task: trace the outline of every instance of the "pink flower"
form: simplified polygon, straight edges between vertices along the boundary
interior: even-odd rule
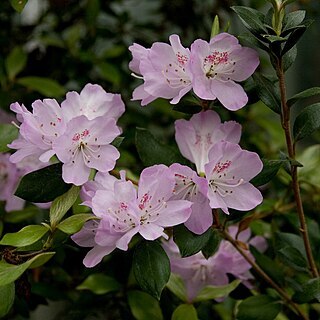
[[[66,99],[62,102],[61,107],[65,117],[68,121],[77,116],[84,115],[90,120],[100,116],[105,116],[109,118],[113,118],[116,120],[124,113],[125,107],[120,95],[121,94],[117,94],[107,93],[100,85],[94,84],[86,84],[79,95],[76,91],[67,92]]]
[[[189,50],[182,46],[178,35],[171,35],[169,39],[170,44],[155,42],[149,50],[137,44],[131,45],[128,49],[132,52],[133,58],[129,65],[132,71],[143,76],[144,83],[135,89],[133,93],[133,100],[142,100],[142,105],[145,105],[158,98],[172,99],[170,103],[174,104],[178,103],[185,94],[190,91],[192,87],[191,82],[191,75],[188,70],[189,66],[190,54]]]
[[[232,275],[236,278],[242,280],[245,285],[250,288],[252,287],[250,280],[254,279],[250,272],[251,266],[229,242],[222,240],[216,253],[207,260],[201,252],[189,257],[182,258],[180,254],[177,245],[171,240],[167,242],[163,241],[163,246],[167,253],[170,259],[171,271],[181,277],[185,285],[188,301],[193,302],[202,289],[209,285],[218,286],[223,286],[229,283],[228,273]],[[262,252],[266,250],[267,245],[264,237],[254,237],[249,241],[251,233],[249,228],[239,234],[237,239],[241,241],[252,245]],[[229,228],[230,235],[235,237],[238,228],[234,226]],[[254,258],[249,251],[247,253],[253,261]]]
[[[164,231],[164,227],[169,227],[183,223],[190,217],[191,202],[183,200],[171,200],[172,191],[175,182],[173,173],[165,165],[156,165],[143,170],[140,177],[138,192],[130,180],[126,182],[122,173],[122,179],[114,182],[113,189],[97,190],[92,199],[92,203],[93,213],[100,218],[99,224],[94,229],[90,228],[90,231],[86,228],[73,236],[73,240],[80,245],[87,246],[93,246],[93,248],[84,259],[84,263],[87,267],[91,267],[99,263],[104,256],[110,253],[116,248],[127,251],[129,242],[134,235],[138,233],[147,240],[154,240],[162,236],[168,238]]]
[[[229,141],[235,143],[239,142],[241,134],[241,125],[233,121],[230,121],[222,123],[218,114],[211,110],[203,111],[197,114],[193,115],[189,121],[183,119],[175,121],[175,138],[181,153],[183,156],[192,162],[195,163],[198,173],[203,173],[205,164],[208,163],[208,154],[213,145],[223,140]]]
[[[8,145],[9,147],[18,150],[10,157],[10,161],[14,163],[18,163],[27,156],[37,154],[42,162],[49,162],[50,159],[54,154],[52,147],[53,142],[66,130],[66,122],[62,114],[59,104],[53,99],[45,99],[42,101],[37,99],[32,105],[33,111],[32,113],[27,110],[24,105],[20,105],[16,103],[11,104],[10,109],[17,113],[17,117],[18,121],[22,122],[20,126],[20,134],[19,138]]]
[[[210,203],[211,208],[221,208],[225,213],[229,213],[227,208],[232,208],[237,210],[246,211],[252,209],[262,202],[263,198],[259,190],[252,185],[249,181],[262,170],[263,165],[259,157],[256,153],[242,150],[239,145],[225,141],[215,144],[211,149],[209,153],[209,161],[205,166],[206,179],[208,180],[209,188],[201,191],[205,194],[206,190]]]
[[[191,231],[197,234],[201,234],[205,232],[212,224],[213,220],[212,215],[212,210],[209,204],[209,200],[202,192],[207,189],[208,185],[206,179],[197,175],[191,168],[176,163],[170,166],[170,168],[174,173],[175,177],[175,185],[173,191],[173,195],[170,199],[177,199],[192,201],[191,214],[188,220],[184,223],[187,228]],[[199,186],[201,186],[202,193],[198,190],[200,190]]]
[[[259,63],[258,55],[256,51],[250,48],[242,47],[234,36],[226,33],[221,33],[211,39],[209,43],[203,40],[199,39],[194,42],[191,47],[191,58],[190,69],[193,76],[192,83],[193,90],[196,95],[202,99],[209,100],[213,100],[218,99],[228,110],[237,110],[245,106],[248,101],[248,97],[242,87],[235,82],[243,81],[252,75]]]
[[[82,115],[69,121],[67,125],[66,132],[53,142],[53,150],[56,154],[59,160],[63,163],[62,172],[63,180],[68,183],[72,183],[76,185],[81,185],[88,181],[91,168],[95,169],[102,172],[106,172],[113,169],[116,161],[120,155],[117,149],[109,144],[121,133],[116,124],[115,119],[111,118],[107,118],[104,116],[89,120],[86,116]]]

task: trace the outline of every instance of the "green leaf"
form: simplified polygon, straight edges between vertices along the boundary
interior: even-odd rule
[[[170,276],[170,262],[168,257],[161,245],[155,241],[142,241],[136,248],[134,253],[133,260],[133,270],[136,280],[143,290],[147,292],[157,299],[160,300],[161,293],[164,287],[168,281]]]
[[[257,73],[253,74],[253,78],[257,86],[258,94],[259,97],[264,104],[268,107],[275,112],[279,114],[281,113],[281,104],[279,90],[277,86],[271,81],[262,75]]]
[[[21,13],[28,1],[29,0],[10,0],[11,5],[17,12]]]
[[[10,53],[6,59],[5,62],[5,66],[8,77],[11,82],[19,72],[23,70],[26,65],[27,61],[27,56],[25,52],[23,51],[21,47],[15,47]]]
[[[72,184],[67,184],[63,181],[62,176],[62,163],[57,163],[59,164],[54,164],[36,171],[30,173],[26,175],[22,178],[18,187],[15,193],[15,195],[30,202],[43,203],[52,201],[59,196],[64,193],[71,188]]]
[[[20,223],[26,221],[26,220],[31,218],[40,213],[40,209],[38,207],[34,206],[30,206],[18,211],[14,211],[6,212],[3,218],[4,221],[8,223]]]
[[[220,33],[220,28],[219,17],[220,16],[216,15],[213,22],[212,26],[211,31],[210,39],[214,37]]]
[[[55,199],[52,203],[50,210],[50,223],[52,227],[55,227],[61,220],[67,212],[72,206],[74,204],[78,197],[80,192],[80,188],[79,186],[75,186],[73,185],[67,192]]]
[[[181,304],[183,305],[179,305],[173,312],[171,320],[198,320],[197,312],[195,308],[192,304]]]
[[[28,77],[25,77],[17,79],[17,83],[41,94],[47,97],[55,98],[59,98],[63,96],[64,95],[66,91],[64,87],[60,85],[57,81],[47,78],[41,77],[32,76]]]
[[[297,141],[309,136],[315,131],[320,128],[320,103],[316,103],[309,106],[305,107],[301,113],[297,116],[294,122],[293,129],[293,133],[295,141]]]
[[[281,310],[281,303],[268,296],[264,295],[256,295],[258,296],[253,296],[246,299],[242,301],[238,307],[238,311],[236,317],[237,320],[274,320],[278,314]]]
[[[308,98],[313,96],[320,95],[320,87],[314,87],[307,89],[295,95],[289,99],[287,101],[288,106],[291,106],[298,101]]]
[[[14,125],[10,124],[0,124],[0,152],[6,152],[10,150],[10,148],[6,145],[10,143],[18,137],[19,130]]]
[[[90,275],[89,275],[82,283],[75,288],[78,290],[89,290],[95,294],[97,295],[101,295],[114,291],[118,291],[121,287],[120,283],[113,278],[109,276],[105,275],[101,273],[95,273]]]
[[[275,235],[275,245],[276,251],[278,251],[285,247],[292,247],[296,248],[306,259],[304,245],[303,241],[301,237],[295,234],[282,232],[276,232]]]
[[[57,228],[63,232],[70,235],[75,233],[79,231],[88,220],[97,219],[97,217],[91,214],[81,213],[80,213],[69,217],[61,222],[57,225]]]
[[[277,251],[277,254],[282,261],[287,265],[290,266],[296,270],[301,271],[307,271],[307,262],[303,255],[301,254],[299,250],[293,247],[287,246]]]
[[[129,291],[127,295],[130,309],[135,319],[140,320],[162,320],[163,318],[162,312],[158,301],[148,294],[140,291],[135,290],[133,291]]]
[[[166,287],[180,299],[185,302],[188,302],[186,288],[182,279],[179,275],[172,273],[171,274],[168,283],[167,282]]]
[[[201,249],[202,253],[207,260],[210,257],[218,250],[221,239],[218,232],[217,231],[210,228],[211,232],[210,237],[208,241],[205,246]]]
[[[195,234],[190,231],[183,225],[179,225],[179,226],[174,227],[174,232],[173,236],[174,242],[178,245],[180,253],[182,257],[187,257],[193,255],[202,250],[206,245],[210,239],[212,232],[211,228],[209,228],[206,232],[201,235],[199,235]]]
[[[262,159],[263,164],[263,168],[261,172],[255,177],[250,181],[253,185],[258,186],[264,185],[265,184],[272,180],[276,175],[279,170],[284,164],[285,160],[272,160]]]
[[[174,163],[186,164],[187,162],[175,149],[169,146],[164,145],[157,141],[154,137],[148,130],[141,128],[136,128],[136,147],[141,160],[145,166],[151,166],[157,164],[164,164],[169,166]]]
[[[0,318],[1,318],[8,314],[13,305],[15,297],[15,286],[13,282],[3,286],[0,286],[0,302],[1,300],[0,307]]]
[[[195,302],[204,301],[208,300],[221,298],[225,297],[231,293],[231,292],[237,288],[237,287],[241,282],[241,280],[235,280],[230,283],[224,286],[215,286],[209,285],[205,287],[199,292],[197,296],[194,300]]]
[[[263,22],[265,17],[264,16],[261,12],[256,10],[252,8],[241,6],[234,6],[230,9],[234,10],[242,22],[249,31],[256,35],[265,34],[267,34],[267,31]]]
[[[14,281],[20,277],[28,268],[35,268],[40,266],[47,262],[55,253],[53,252],[45,252],[47,253],[42,253],[34,257],[26,262],[19,265],[13,265],[8,263],[3,260],[0,261],[0,286],[3,286],[8,284]]]
[[[99,75],[102,79],[106,80],[111,83],[118,86],[120,85],[121,79],[120,70],[113,64],[111,64],[106,62],[102,62],[96,65],[96,69]]]
[[[297,11],[290,12],[286,14],[285,15],[283,21],[283,26],[281,35],[286,35],[290,29],[291,29],[297,26],[302,23],[305,17],[306,13],[306,11],[302,10],[295,10]]]
[[[282,58],[283,62],[283,68],[285,72],[290,68],[295,61],[297,56],[297,47],[295,44],[289,51],[284,54]]]
[[[240,34],[238,37],[240,41],[240,43],[247,46],[256,47],[268,52],[270,51],[268,46],[266,45],[250,33],[243,33],[245,34]]]
[[[29,245],[30,245],[36,242],[40,239],[49,231],[48,228],[42,225],[30,225],[23,228],[19,231],[15,233],[6,233],[0,242],[0,245],[4,245],[18,247],[23,247]]]
[[[301,303],[301,304],[306,303],[312,302],[313,300],[317,300],[317,302],[320,302],[320,278],[315,278],[317,279],[312,279],[302,285],[301,290],[295,293],[292,298],[294,302]]]

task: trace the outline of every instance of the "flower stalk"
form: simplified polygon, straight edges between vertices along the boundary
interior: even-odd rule
[[[305,217],[301,196],[299,183],[298,178],[297,165],[291,162],[291,172],[292,184],[296,206],[297,211],[300,223],[300,232],[301,232],[305,248],[307,258],[310,270],[314,278],[319,277],[319,273],[314,259],[312,251],[308,234],[308,230]],[[282,127],[284,131],[285,136],[288,155],[291,160],[295,160],[295,144],[292,138],[290,122],[290,108],[287,103],[286,96],[286,92],[285,75],[283,67],[282,59],[280,58],[277,60],[276,71],[279,81],[279,85],[281,100],[281,121]]]

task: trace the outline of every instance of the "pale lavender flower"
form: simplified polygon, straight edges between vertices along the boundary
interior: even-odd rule
[[[175,181],[174,176],[170,169],[163,165],[157,165],[144,169],[141,174],[138,191],[131,181],[126,181],[122,172],[122,179],[114,182],[113,190],[110,190],[109,186],[104,190],[97,190],[92,199],[92,203],[93,213],[101,220],[96,224],[87,224],[85,228],[71,238],[77,243],[82,246],[89,246],[93,248],[84,259],[84,263],[87,267],[91,267],[99,263],[104,256],[110,253],[116,248],[127,251],[129,242],[134,235],[138,233],[147,240],[154,240],[162,236],[168,238],[164,231],[164,227],[169,227],[183,223],[189,218],[191,209],[191,202],[183,200],[170,200]]]
[[[208,154],[213,145],[223,140],[235,143],[239,142],[241,134],[241,126],[234,121],[230,121],[222,123],[218,114],[215,111],[210,110],[206,111],[203,111],[192,116],[189,121],[182,119],[175,121],[175,138],[181,153],[183,156],[192,162],[195,163],[198,173],[204,173],[204,167],[207,162],[208,164]]]
[[[248,98],[242,87],[236,82],[243,81],[250,77],[258,66],[259,62],[258,53],[253,49],[241,46],[235,37],[227,33],[221,33],[211,39],[209,43],[198,38],[191,46],[191,58],[190,69],[193,75],[192,82],[193,91],[199,98],[207,100],[213,100],[218,99],[228,110],[238,110],[247,104]]]
[[[76,185],[81,185],[87,182],[92,168],[102,172],[106,172],[113,169],[116,161],[120,155],[117,149],[109,144],[121,133],[116,124],[115,119],[111,118],[107,118],[104,116],[90,120],[83,115],[72,119],[68,122],[66,132],[53,142],[53,149],[59,160],[63,163],[62,170],[62,176],[64,181],[68,183],[72,183]]]
[[[133,100],[142,100],[142,105],[145,105],[158,98],[172,99],[170,103],[174,104],[178,103],[185,94],[190,91],[192,87],[191,82],[191,75],[188,70],[190,57],[190,51],[182,46],[178,35],[171,35],[169,38],[170,44],[155,42],[149,50],[137,44],[134,44],[128,48],[132,52],[133,58],[129,65],[132,71],[142,76],[144,83],[135,89],[133,93]]]
[[[252,209],[262,202],[263,198],[259,190],[252,185],[249,181],[259,173],[262,169],[263,165],[259,157],[256,153],[244,150],[243,151],[239,145],[225,141],[216,144],[212,147],[209,153],[209,161],[205,166],[206,177],[210,188],[203,190],[204,195],[207,189],[207,195],[210,201],[211,208],[221,208],[225,213],[229,213],[227,208],[232,208],[237,210],[246,211]]]
[[[174,172],[175,178],[175,185],[173,191],[173,195],[170,199],[176,199],[187,200],[192,202],[192,211],[190,216],[188,220],[184,223],[187,228],[191,231],[197,234],[201,234],[205,232],[212,224],[213,220],[211,207],[210,207],[208,198],[204,194],[208,187],[208,184],[206,179],[197,175],[197,173],[190,168],[176,163],[172,165],[171,164],[170,169]],[[201,185],[202,192],[198,191],[200,190],[199,186]]]
[[[209,285],[216,286],[223,286],[229,283],[228,273],[238,279],[242,280],[243,284],[250,288],[252,287],[251,280],[254,278],[250,272],[251,266],[229,242],[222,240],[216,253],[212,256],[206,259],[201,252],[189,257],[182,258],[179,252],[177,245],[171,239],[167,242],[163,240],[163,246],[170,258],[171,272],[180,276],[184,283],[188,300],[190,303],[195,299],[202,289]],[[266,250],[267,244],[263,237],[257,236],[249,240],[251,233],[249,228],[239,234],[237,239],[241,241],[254,246],[262,252]],[[231,236],[235,237],[238,228],[233,226],[228,228]],[[253,260],[255,259],[248,250],[247,255]]]
[[[120,95],[121,94],[117,94],[107,93],[100,85],[94,84],[86,84],[79,94],[74,91],[69,92],[66,94],[66,98],[61,104],[61,108],[65,117],[67,121],[70,121],[71,119],[81,115],[84,115],[90,120],[100,116],[105,116],[109,118],[113,118],[116,120],[124,113],[125,107]]]
[[[38,155],[40,160],[43,162],[49,162],[50,159],[54,154],[52,147],[53,142],[62,134],[63,134],[66,128],[66,122],[62,114],[59,104],[53,99],[45,99],[42,101],[37,99],[32,105],[33,111],[32,113],[27,110],[24,105],[20,105],[16,103],[11,104],[10,109],[17,113],[17,120],[22,122],[20,126],[19,137],[10,144],[8,146],[13,149],[18,149],[10,158],[10,161],[14,163],[18,163],[26,157],[32,155]]]

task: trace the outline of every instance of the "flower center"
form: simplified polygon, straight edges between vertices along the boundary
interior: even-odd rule
[[[191,178],[177,173],[175,175],[175,185],[173,191],[174,195],[179,199],[184,200],[188,200],[192,201],[192,200],[198,193],[198,187]]]
[[[156,221],[160,214],[160,211],[168,207],[164,197],[161,198],[151,202],[152,196],[151,196],[147,193],[142,196],[142,197],[139,204],[139,208],[142,212],[140,219],[140,225],[146,224],[150,224],[152,222]]]
[[[234,72],[234,68],[235,62],[231,61],[230,57],[228,52],[224,51],[220,52],[221,51],[213,51],[212,53],[205,57],[204,61],[203,62],[203,67],[205,74],[208,79],[218,77],[216,76],[228,75],[232,74]],[[231,78],[229,77],[223,80],[228,80]]]
[[[112,227],[115,231],[120,232],[128,232],[128,231],[136,226],[136,220],[134,215],[131,211],[127,203],[123,202],[121,202],[117,208],[108,208],[107,213],[116,220],[113,222]]]

